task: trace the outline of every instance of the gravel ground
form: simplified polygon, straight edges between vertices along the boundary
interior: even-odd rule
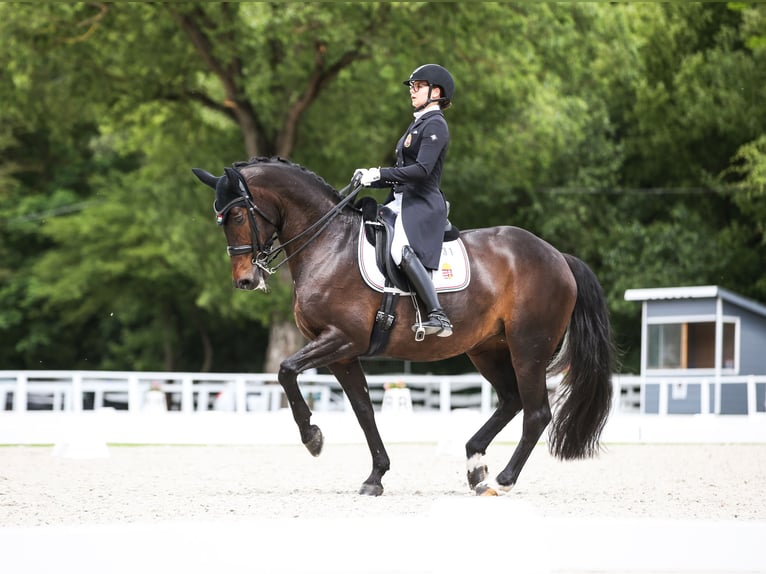
[[[473,497],[466,484],[464,459],[442,451],[433,444],[395,444],[387,446],[393,467],[384,478],[385,494],[378,498],[361,497],[355,493],[370,471],[370,460],[365,445],[327,445],[321,456],[315,459],[301,446],[110,446],[108,458],[75,459],[53,456],[53,447],[0,447],[0,527],[114,524],[300,518],[420,517],[428,515],[436,499]],[[511,496],[530,505],[543,517],[724,519],[742,521],[766,519],[766,444],[638,445],[611,445],[596,459],[562,462],[551,457],[542,444],[535,449]],[[500,471],[512,454],[514,444],[494,445],[485,458],[493,475]]]

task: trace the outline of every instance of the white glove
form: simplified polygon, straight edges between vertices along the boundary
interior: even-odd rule
[[[359,184],[365,187],[369,187],[373,183],[380,179],[380,168],[371,168],[369,169],[359,169],[355,170],[353,178],[354,181],[358,181]]]

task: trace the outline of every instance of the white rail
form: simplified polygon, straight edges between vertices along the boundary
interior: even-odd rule
[[[682,377],[681,376],[641,377],[641,412],[645,413],[647,385],[653,385],[658,386],[658,414],[668,414],[671,400],[684,400],[689,386],[699,387],[699,414],[720,414],[722,410],[723,394],[724,387],[735,385],[744,385],[748,415],[766,412],[766,397],[758,401],[758,386],[766,387],[766,376],[749,375],[743,376],[704,376]]]
[[[204,411],[214,409],[238,412],[257,411],[275,411],[285,406],[284,394],[275,374],[105,371],[6,371],[0,371],[0,412],[8,408],[18,413],[33,409],[79,411],[113,405],[136,413],[146,408],[148,393],[153,390],[163,393],[167,408],[184,412]],[[402,382],[409,388],[415,410],[434,410],[448,412],[456,408],[472,408],[488,414],[496,405],[496,396],[490,384],[478,373],[458,375],[419,375],[397,374],[367,376],[371,398],[376,406],[382,403],[386,384]],[[723,377],[718,380],[695,377],[647,378],[631,375],[613,375],[614,399],[613,412],[644,413],[646,384],[659,384],[659,414],[668,414],[668,394],[677,384],[701,384],[701,413],[710,413],[710,387],[714,389],[714,413],[719,411],[722,385],[745,383],[747,390],[748,415],[766,410],[766,406],[757,404],[757,385],[766,385],[766,376]],[[350,406],[333,375],[301,374],[298,381],[304,395],[314,411],[349,410]],[[559,380],[548,380],[549,391],[554,392]]]
[[[284,404],[284,393],[274,374],[92,371],[0,371],[0,410],[6,409],[6,405],[18,413],[33,408],[73,411],[98,408],[115,404],[130,411],[144,410],[148,393],[153,390],[164,393],[169,407],[183,412],[202,411],[214,408],[239,412],[279,410]],[[470,406],[489,412],[493,407],[493,392],[488,382],[478,374],[452,376],[410,375],[371,375],[367,378],[374,403],[381,403],[386,384],[403,382],[411,389],[416,408],[437,409],[443,411]],[[350,408],[334,375],[304,374],[299,376],[301,390],[314,410],[345,410]]]

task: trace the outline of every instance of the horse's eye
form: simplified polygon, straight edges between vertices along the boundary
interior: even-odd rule
[[[231,216],[232,222],[236,225],[242,225],[245,221],[245,217],[243,212],[239,210],[231,212]]]

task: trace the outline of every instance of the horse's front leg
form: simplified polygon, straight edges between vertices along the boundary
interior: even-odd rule
[[[373,409],[369,394],[365,377],[359,361],[356,357],[360,352],[338,329],[329,329],[281,363],[278,379],[285,392],[303,443],[313,456],[319,456],[323,443],[322,431],[317,426],[310,423],[311,412],[297,384],[297,375],[306,369],[328,366],[337,378],[348,398],[365,435],[373,460],[373,470],[360,489],[360,494],[379,496],[383,491],[381,479],[391,465],[375,422]]]
[[[301,392],[297,383],[297,376],[298,372],[285,368],[283,361],[278,377],[279,382],[285,393],[294,419],[298,427],[302,442],[313,456],[320,456],[323,445],[323,436],[321,430],[318,426],[311,424],[310,419],[312,414]]]
[[[335,329],[326,331],[281,363],[278,375],[278,380],[285,393],[295,421],[298,427],[302,442],[313,456],[318,456],[321,452],[323,444],[323,436],[318,426],[311,424],[310,419],[312,414],[300,390],[297,380],[297,375],[307,369],[321,367],[348,354],[351,344]]]
[[[390,461],[377,427],[375,420],[373,407],[370,398],[367,382],[358,357],[348,362],[336,363],[328,366],[339,381],[351,404],[358,421],[365,435],[372,458],[372,471],[370,475],[361,486],[359,493],[364,495],[377,496],[383,494],[382,477],[390,469]]]

